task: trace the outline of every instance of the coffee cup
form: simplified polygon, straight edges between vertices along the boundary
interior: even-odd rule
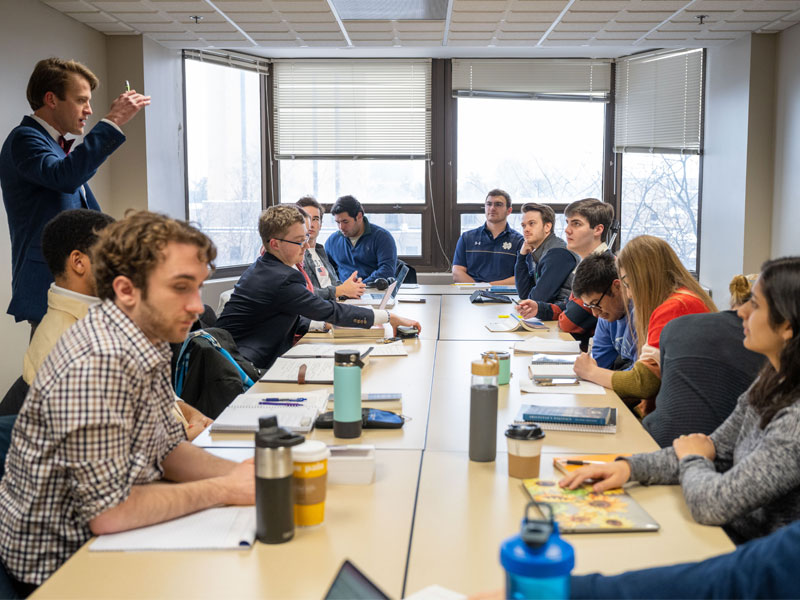
[[[311,526],[321,524],[324,519],[324,513],[327,479],[328,460],[330,452],[326,444],[318,440],[309,440],[292,448],[292,458],[294,465],[293,479],[294,493],[294,517],[296,526]]]
[[[541,451],[545,435],[539,425],[533,424],[518,424],[510,425],[505,433],[508,451],[508,471],[510,477],[522,479],[539,477]]]

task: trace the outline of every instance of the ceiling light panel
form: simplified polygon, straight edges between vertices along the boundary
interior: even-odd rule
[[[331,0],[342,21],[363,20],[439,20],[444,21],[447,15],[447,0]]]

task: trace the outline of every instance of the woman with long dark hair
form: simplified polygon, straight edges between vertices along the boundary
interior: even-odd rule
[[[561,481],[562,486],[574,488],[588,479],[600,480],[593,487],[598,491],[619,487],[629,479],[648,484],[680,484],[693,517],[700,523],[711,525],[726,525],[726,531],[738,542],[763,536],[800,517],[800,257],[789,257],[766,262],[754,287],[751,299],[739,309],[745,332],[744,346],[767,357],[765,366],[752,386],[740,397],[732,414],[709,436],[698,434],[682,435],[669,447],[656,452],[636,455],[601,465],[582,467]]]

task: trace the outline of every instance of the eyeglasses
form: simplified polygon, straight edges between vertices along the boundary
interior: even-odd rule
[[[601,310],[601,303],[606,294],[609,292],[613,284],[613,280],[611,283],[602,294],[600,298],[596,302],[588,303],[588,304],[584,302],[583,305],[586,309],[592,309]]]
[[[280,238],[272,238],[283,242],[284,242],[296,245],[301,247],[309,244],[310,237],[307,233],[303,241],[296,241],[288,240]]]
[[[626,289],[630,289],[630,284],[627,282],[625,280],[627,276],[627,273],[620,278],[621,283],[625,286]]]

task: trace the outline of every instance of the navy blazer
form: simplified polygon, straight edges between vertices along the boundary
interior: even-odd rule
[[[20,125],[12,130],[0,150],[0,184],[8,220],[12,254],[12,297],[7,312],[15,317],[16,321],[28,320],[39,322],[47,310],[47,291],[53,279],[41,253],[41,239],[42,231],[47,222],[64,210],[83,208],[100,210],[99,204],[86,183],[110,154],[125,141],[125,136],[110,124],[101,121],[85,136],[83,141],[67,157],[55,139],[33,118],[25,115]],[[85,185],[86,198],[81,193],[81,187]]]
[[[370,309],[323,299],[308,291],[303,275],[295,269],[284,264],[269,253],[265,253],[245,271],[235,286],[232,295],[215,325],[231,332],[241,354],[260,368],[269,368],[279,356],[292,347],[295,335],[307,332],[308,320],[301,322],[301,318],[330,322],[336,325],[367,328],[373,326],[374,312]]]

